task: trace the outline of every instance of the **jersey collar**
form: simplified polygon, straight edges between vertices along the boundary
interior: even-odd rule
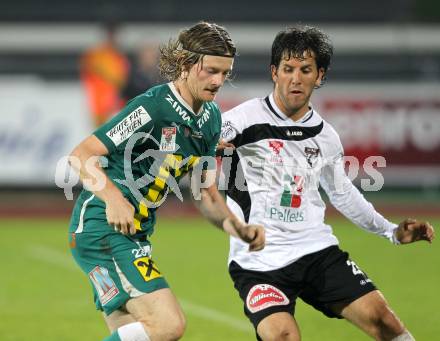
[[[170,83],[167,83],[170,89],[173,94],[182,105],[191,113],[196,116],[200,116],[200,115],[203,111],[205,106],[204,102],[200,109],[198,113],[195,113],[192,108],[183,98],[179,93],[176,88],[173,82],[168,82]]]
[[[279,118],[283,120],[287,120],[291,119],[282,112],[276,104],[274,99],[273,92],[270,95],[265,98],[265,101],[267,105],[271,112],[277,116]],[[314,113],[313,107],[309,106],[310,110],[299,120],[298,121],[294,121],[292,120],[294,123],[304,123],[310,120]]]

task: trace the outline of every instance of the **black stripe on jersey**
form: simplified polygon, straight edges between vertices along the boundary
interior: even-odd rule
[[[273,114],[279,118],[283,120],[284,120],[283,118],[279,116],[271,104],[269,98],[269,96],[268,96],[264,99],[268,107]]]
[[[323,120],[319,125],[310,127],[294,126],[275,126],[268,124],[256,124],[244,129],[242,133],[237,135],[231,142],[237,148],[244,145],[257,142],[266,139],[278,139],[290,141],[300,141],[315,137],[317,135],[323,130]]]
[[[238,153],[234,150],[232,155],[232,159],[230,172],[228,184],[227,196],[228,196],[232,199],[239,205],[242,210],[244,217],[246,223],[248,223],[250,214],[251,206],[251,201],[250,196],[248,191],[241,191],[235,187],[235,182],[239,170],[240,174],[240,178],[244,179],[243,169],[240,167],[238,167],[240,160]],[[247,189],[247,182],[245,181],[244,185]]]
[[[301,122],[302,123],[304,123],[308,121],[313,117],[314,112],[312,109],[310,116],[308,118]]]

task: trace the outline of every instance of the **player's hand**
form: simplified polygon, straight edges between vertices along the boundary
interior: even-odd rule
[[[263,249],[265,245],[265,231],[263,226],[254,224],[247,224],[237,221],[232,221],[231,219],[230,223],[234,226],[233,227],[237,234],[240,239],[249,244],[249,251],[258,251]]]
[[[246,225],[247,229],[247,230],[242,238],[245,241],[249,243],[249,251],[257,251],[262,250],[265,246],[265,230],[263,226],[259,225],[249,224],[250,225]]]
[[[229,148],[235,149],[235,146],[231,143],[227,142],[223,139],[220,139],[216,150],[217,154],[223,152],[224,149]]]
[[[107,221],[110,226],[113,226],[115,230],[120,232],[125,235],[132,235],[136,233],[134,222],[134,214],[135,210],[128,200],[122,196],[118,198],[112,198],[112,200],[106,201],[106,213]]]
[[[398,228],[396,229],[395,236],[398,241],[402,244],[412,243],[421,240],[425,240],[431,243],[434,238],[435,234],[433,226],[428,222],[420,222],[414,219],[408,218],[399,224]]]

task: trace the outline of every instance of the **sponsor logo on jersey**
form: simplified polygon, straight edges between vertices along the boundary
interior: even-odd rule
[[[160,151],[169,152],[174,152],[176,149],[176,138],[177,128],[175,127],[163,127],[162,130],[160,146],[159,147]]]
[[[288,207],[297,208],[301,206],[301,195],[303,191],[304,181],[304,177],[300,176],[294,176],[293,179],[288,175],[286,173],[284,177],[285,182],[284,186],[284,190],[281,196],[280,203],[279,205],[283,207]]]
[[[272,219],[272,220],[276,220],[287,223],[292,223],[301,222],[305,221],[305,212],[301,210],[297,210],[286,208],[279,207],[275,206],[269,206],[266,211],[266,217]]]
[[[90,278],[98,294],[100,302],[103,306],[106,304],[119,293],[119,291],[114,282],[110,276],[108,271],[105,267],[96,266],[89,274],[89,278]]]
[[[206,108],[205,108],[202,115],[201,116],[197,121],[197,125],[200,130],[204,124],[209,120],[210,116],[210,111]]]
[[[269,206],[267,204],[265,216],[268,218],[284,222],[303,222],[306,218],[305,212],[297,209],[301,207],[303,190],[305,180],[303,176],[291,176],[288,174],[284,174],[283,179],[283,191],[277,202],[273,198],[269,200]]]
[[[271,285],[267,284],[259,284],[252,287],[249,292],[247,296],[246,303],[248,309],[251,313],[255,313],[264,309],[274,306],[285,305],[289,304],[289,300],[283,292],[279,289]]]
[[[151,117],[143,106],[139,106],[121,121],[105,134],[112,140],[116,147],[133,135],[134,132],[147,123],[151,121]]]
[[[169,93],[165,99],[171,104],[171,105],[176,112],[184,121],[189,122],[191,121],[191,117],[186,110],[184,110],[182,106],[177,101],[172,98],[170,94]]]
[[[286,130],[286,134],[288,137],[297,136],[302,136],[303,134],[303,132],[298,130]]]
[[[306,156],[307,161],[311,168],[313,165],[317,159],[319,154],[319,148],[317,148],[305,147],[304,152]]]
[[[155,264],[152,259],[146,256],[147,257],[143,257],[136,259],[133,263],[135,267],[136,267],[143,279],[147,282],[156,278],[158,278],[162,277],[162,275]]]

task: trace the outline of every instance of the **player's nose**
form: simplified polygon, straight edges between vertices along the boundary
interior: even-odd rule
[[[294,70],[292,73],[291,80],[293,84],[300,84],[301,82],[301,74],[300,70]]]
[[[218,74],[213,75],[212,81],[212,85],[218,87],[222,86],[227,76],[221,73],[216,73]]]

